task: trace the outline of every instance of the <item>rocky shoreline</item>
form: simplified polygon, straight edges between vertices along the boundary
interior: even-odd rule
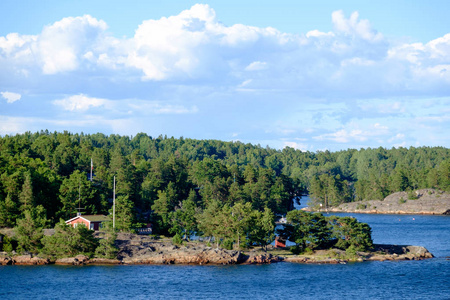
[[[83,255],[67,258],[63,258],[52,261],[46,258],[41,258],[30,254],[10,256],[6,252],[0,253],[0,265],[46,265],[50,264],[63,265],[124,265],[147,264],[159,265],[170,264],[193,265],[227,265],[250,264],[267,264],[281,262],[299,263],[330,264],[365,261],[406,260],[418,260],[432,258],[433,256],[425,247],[415,246],[375,245],[372,252],[357,252],[351,255],[339,249],[321,250],[305,255],[293,255],[287,250],[281,250],[271,247],[267,252],[254,250],[245,252],[241,251],[209,247],[203,243],[197,242],[187,242],[182,246],[175,245],[168,239],[159,240],[152,237],[121,233],[115,242],[119,249],[117,259],[91,258]]]
[[[375,214],[415,214],[438,215],[450,215],[450,193],[443,192],[432,189],[420,189],[409,194],[406,192],[399,192],[389,195],[383,200],[370,200],[345,203],[338,206],[328,208],[328,212],[364,213]],[[306,211],[316,211],[310,207],[302,209]]]

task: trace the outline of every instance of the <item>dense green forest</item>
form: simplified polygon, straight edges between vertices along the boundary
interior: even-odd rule
[[[108,214],[112,206],[113,178],[116,177],[117,213],[119,228],[131,228],[141,223],[152,222],[157,232],[188,235],[200,229],[207,232],[212,221],[208,219],[208,213],[217,217],[220,210],[224,218],[230,214],[252,216],[247,222],[261,222],[271,214],[282,215],[293,209],[294,200],[300,200],[301,195],[310,194],[314,203],[332,206],[345,202],[360,200],[381,199],[394,192],[428,188],[450,191],[450,150],[443,147],[352,149],[336,152],[322,151],[314,152],[304,152],[287,147],[281,150],[238,142],[226,142],[215,140],[200,140],[159,136],[155,138],[142,133],[132,137],[127,136],[40,131],[42,132],[0,137],[0,227],[14,227],[27,211],[44,218],[47,227],[56,225],[61,218],[66,220],[74,216],[80,207],[84,214]],[[93,181],[90,180],[91,158],[93,163]],[[205,217],[193,220],[191,216],[201,214]],[[239,233],[239,224],[235,229]],[[228,233],[222,233],[225,238]]]

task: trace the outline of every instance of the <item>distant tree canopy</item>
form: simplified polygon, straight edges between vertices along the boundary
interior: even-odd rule
[[[157,232],[189,238],[193,233],[217,237],[216,241],[228,241],[239,245],[244,242],[263,245],[273,238],[269,230],[276,215],[283,215],[294,209],[294,201],[309,193],[314,204],[329,206],[362,199],[382,199],[391,193],[422,188],[433,188],[450,191],[450,150],[442,147],[355,149],[336,152],[304,152],[287,147],[282,150],[242,143],[167,137],[152,137],[142,132],[133,137],[113,135],[42,131],[0,137],[0,227],[24,226],[38,210],[41,219],[45,219],[45,226],[54,226],[59,220],[73,217],[80,207],[85,214],[108,214],[112,205],[113,177],[116,176],[117,224],[121,230],[128,230],[137,224],[151,222]],[[211,226],[219,217],[230,226],[216,231]],[[35,238],[24,232],[24,246],[32,248]],[[93,162],[93,181],[90,180],[91,158]]]

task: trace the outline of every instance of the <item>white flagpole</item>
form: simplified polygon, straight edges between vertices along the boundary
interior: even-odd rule
[[[113,195],[113,228],[115,228],[115,177],[114,175],[114,180]]]
[[[93,167],[93,161],[91,157],[91,166],[90,170],[91,168],[90,173],[90,181],[92,181],[92,177]]]

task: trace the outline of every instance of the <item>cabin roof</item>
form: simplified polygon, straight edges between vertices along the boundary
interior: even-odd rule
[[[66,223],[70,222],[78,218],[82,218],[90,222],[99,222],[108,221],[109,219],[107,216],[103,215],[80,215],[82,216],[77,216],[71,219],[66,221]]]
[[[103,215],[82,215],[80,216],[92,222],[98,222],[107,221],[110,219],[107,216]]]

